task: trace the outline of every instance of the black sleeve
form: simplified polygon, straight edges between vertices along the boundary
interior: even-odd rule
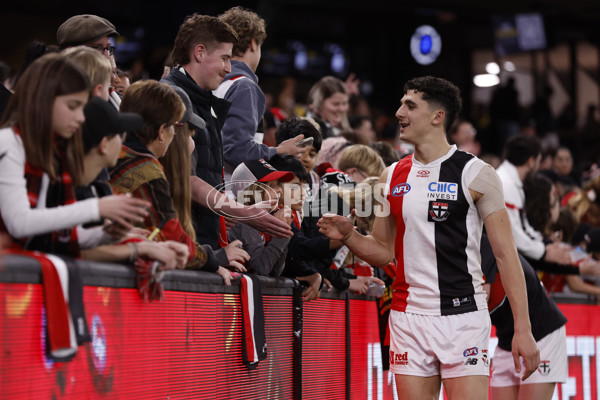
[[[537,260],[529,258],[526,258],[529,263],[535,270],[550,273],[560,274],[575,275],[580,275],[579,267],[575,266],[564,265],[555,263],[551,263],[543,260],[544,259]]]
[[[293,234],[288,245],[288,258],[291,257],[298,260],[315,260],[330,257],[330,251],[329,247],[330,243],[330,239],[323,236],[319,236],[311,238],[306,237],[302,231],[292,224],[292,230]]]

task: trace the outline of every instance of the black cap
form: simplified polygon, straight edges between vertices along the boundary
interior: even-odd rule
[[[180,122],[183,123],[188,122],[193,128],[200,129],[206,129],[206,124],[203,118],[196,114],[193,109],[190,98],[184,90],[177,86],[173,85],[171,86],[180,97],[185,106],[185,112]]]
[[[121,113],[116,110],[115,107],[108,102],[98,97],[93,97],[86,105],[84,109],[85,119],[82,129],[84,148],[86,153],[92,148],[98,145],[105,136],[111,136],[123,133],[127,131],[136,130],[142,127],[144,122],[142,117],[138,114],[134,113]]]

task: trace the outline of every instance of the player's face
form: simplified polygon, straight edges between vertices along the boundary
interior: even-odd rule
[[[413,144],[417,144],[424,135],[431,129],[433,121],[435,117],[436,110],[432,110],[427,102],[422,99],[422,93],[409,90],[401,100],[401,105],[395,115],[399,121],[400,139]]]

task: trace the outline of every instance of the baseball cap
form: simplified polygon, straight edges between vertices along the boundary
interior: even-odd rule
[[[142,117],[138,114],[134,113],[119,113],[114,106],[108,102],[98,97],[93,97],[86,105],[84,109],[85,121],[82,127],[82,132],[84,147],[86,153],[92,148],[98,145],[104,137],[119,134],[132,130],[136,130],[142,127],[144,122]]]
[[[60,46],[74,45],[78,45],[93,41],[106,36],[120,36],[116,30],[114,25],[106,19],[95,15],[84,14],[74,16],[66,20],[57,30],[57,41]]]
[[[205,121],[193,111],[193,107],[190,99],[186,92],[182,88],[173,85],[172,87],[182,100],[185,106],[185,112],[180,122],[184,123],[187,122],[191,125],[197,129],[205,129],[206,125]]]
[[[246,161],[238,165],[232,174],[231,181],[231,190],[234,196],[241,192],[256,182],[267,182],[275,180],[280,180],[284,182],[288,182],[294,178],[294,174],[289,171],[279,171],[263,159]]]

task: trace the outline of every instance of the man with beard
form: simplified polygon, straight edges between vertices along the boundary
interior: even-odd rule
[[[508,140],[505,146],[505,160],[496,171],[502,182],[504,197],[518,251],[532,262],[537,270],[536,261],[566,265],[571,265],[570,251],[571,247],[562,245],[559,241],[545,245],[542,234],[530,226],[525,213],[525,196],[523,185],[527,178],[538,171],[541,158],[541,144],[536,137],[523,135],[519,135]]]

